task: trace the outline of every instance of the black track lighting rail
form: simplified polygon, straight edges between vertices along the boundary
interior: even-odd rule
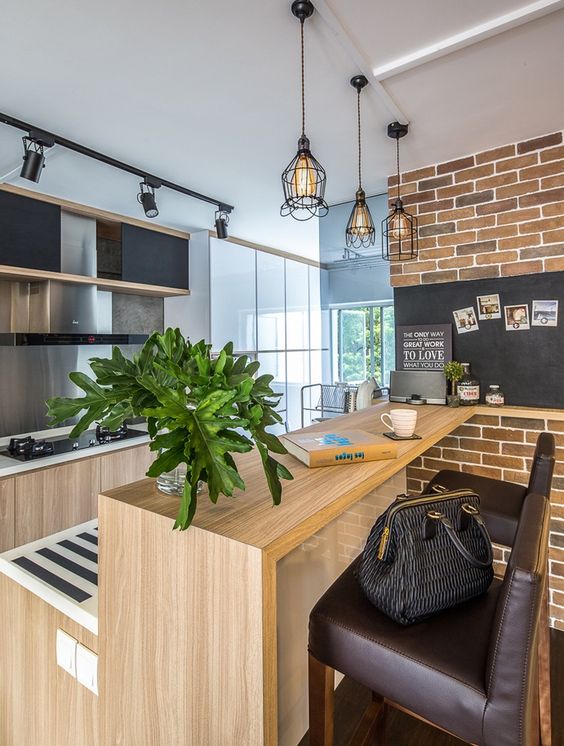
[[[156,186],[157,182],[161,186],[201,201],[214,205],[223,212],[229,213],[234,209],[232,205],[157,176],[151,174],[144,170],[87,147],[54,133],[49,132],[11,116],[0,112],[0,122],[28,133],[40,140],[45,147],[51,147],[55,144],[108,165],[112,167],[137,176]]]

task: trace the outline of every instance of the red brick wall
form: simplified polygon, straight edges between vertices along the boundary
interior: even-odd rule
[[[507,276],[564,270],[564,155],[563,132],[556,133],[430,166],[402,174],[400,190],[406,209],[419,217],[419,260],[392,263],[390,267],[392,286],[403,286]],[[388,180],[390,200],[395,199],[397,180],[395,176]]]
[[[536,441],[540,431],[547,430],[553,432],[557,442],[557,457],[551,497],[551,525],[549,554],[550,558],[550,614],[552,626],[564,630],[564,420],[506,416],[502,412],[489,415],[476,415],[409,465],[407,471],[407,490],[417,494],[438,470],[445,468],[500,479],[527,485]],[[502,570],[509,553],[506,548],[496,547],[496,570]]]

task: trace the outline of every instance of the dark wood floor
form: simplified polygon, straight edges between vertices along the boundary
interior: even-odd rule
[[[396,710],[391,710],[387,721],[386,738],[386,746],[460,746],[464,743],[439,731]],[[349,679],[344,679],[337,689],[335,707],[335,746],[345,746],[351,737],[363,711],[371,699],[370,691]],[[551,649],[552,663],[551,678],[552,700],[553,739],[552,746],[564,746],[564,632],[551,630]],[[308,746],[309,740],[307,734],[298,746]]]

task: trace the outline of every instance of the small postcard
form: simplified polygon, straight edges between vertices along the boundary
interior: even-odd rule
[[[501,319],[501,307],[499,294],[477,296],[478,317],[480,320]]]
[[[541,326],[554,327],[558,326],[558,300],[532,300],[532,326]]]
[[[506,331],[529,330],[530,328],[529,313],[528,304],[521,304],[519,305],[514,305],[504,306],[505,322]]]
[[[474,307],[467,307],[467,308],[455,310],[453,313],[455,324],[458,334],[476,331],[479,329],[478,321],[476,317]]]

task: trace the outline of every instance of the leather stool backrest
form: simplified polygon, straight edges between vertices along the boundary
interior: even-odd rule
[[[534,493],[543,495],[549,498],[555,462],[555,439],[551,432],[543,432],[538,436],[528,487],[528,493]]]
[[[497,606],[490,642],[486,675],[487,702],[483,722],[484,742],[510,744],[514,746],[533,746],[538,742],[537,695],[537,636],[541,602],[547,579],[547,563],[550,504],[544,495],[529,494],[525,500]]]

